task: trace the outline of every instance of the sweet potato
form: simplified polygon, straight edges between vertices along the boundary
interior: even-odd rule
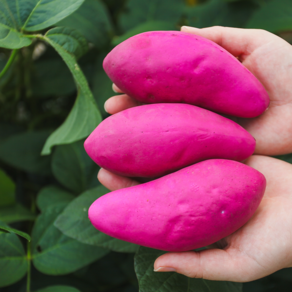
[[[255,145],[255,140],[247,131],[233,121],[207,110],[192,105],[182,104],[151,104],[128,109],[106,119],[95,129],[85,142],[84,146],[88,154],[97,164],[106,169],[121,175],[136,177],[158,177],[205,159],[216,158],[230,159],[240,161],[245,159],[254,153]]]
[[[263,113],[269,104],[269,98],[265,89],[255,76],[244,67],[237,59],[224,49],[215,43],[202,37],[176,31],[156,31],[143,33],[130,38],[117,46],[108,54],[103,63],[104,69],[113,82],[128,95],[144,103],[179,102],[196,105],[220,113],[246,118],[255,117]]]
[[[229,235],[245,224],[251,217],[258,207],[265,190],[266,181],[263,175],[254,169],[241,163],[229,160],[215,159],[201,162],[150,182],[136,186],[115,191],[99,198],[92,204],[89,210],[89,218],[94,226],[99,230],[113,237],[144,246],[167,251],[187,251],[209,245]]]

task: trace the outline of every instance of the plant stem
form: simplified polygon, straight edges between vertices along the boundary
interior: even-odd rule
[[[28,242],[27,245],[27,258],[28,262],[27,279],[27,285],[26,292],[30,292],[31,280],[31,242]]]
[[[5,73],[6,73],[13,61],[15,57],[18,50],[16,49],[15,48],[12,52],[8,61],[0,74],[0,78],[2,78]]]

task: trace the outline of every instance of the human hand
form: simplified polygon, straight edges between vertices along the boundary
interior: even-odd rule
[[[220,241],[226,247],[222,249],[214,248],[198,252],[167,253],[159,257],[155,262],[154,267],[157,272],[169,271],[175,271],[190,277],[202,278],[212,280],[221,280],[239,282],[245,282],[255,280],[268,275],[280,269],[292,266],[292,215],[291,211],[292,207],[292,165],[283,161],[268,157],[262,156],[251,156],[245,163],[263,173],[267,180],[267,187],[263,198],[259,207],[254,215],[247,224],[231,235]],[[138,184],[138,182],[131,179],[122,177],[101,169],[98,177],[102,184],[108,188],[114,190]]]
[[[243,119],[239,118],[235,120],[240,124],[255,137],[257,144],[255,154],[270,155],[278,155],[292,152],[292,66],[292,46],[281,38],[264,30],[244,29],[221,27],[213,27],[201,29],[186,27],[182,27],[182,31],[207,38],[215,42],[224,48],[240,60],[244,66],[250,70],[260,81],[266,89],[270,98],[270,104],[269,109],[260,116],[252,119]],[[108,112],[112,114],[133,106],[139,105],[139,102],[124,94],[119,96],[115,96],[111,98],[106,102],[105,107]],[[115,91],[120,92],[118,88],[114,86]]]

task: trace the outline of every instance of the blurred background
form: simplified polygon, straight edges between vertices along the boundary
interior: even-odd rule
[[[54,130],[60,126],[68,115],[76,99],[76,88],[70,71],[55,50],[41,41],[35,41],[32,45],[21,49],[12,66],[0,80],[0,220],[20,230],[30,233],[37,216],[39,221],[40,206],[37,202],[38,195],[52,185],[59,190],[76,197],[99,184],[96,178],[98,167],[88,158],[83,149],[82,141],[54,147],[51,155],[41,156],[40,153],[47,138]],[[108,117],[103,107],[105,100],[114,95],[111,82],[102,69],[102,62],[105,56],[113,47],[129,37],[141,32],[153,30],[179,30],[182,25],[194,26],[199,28],[217,25],[246,28],[261,28],[276,34],[292,43],[292,0],[103,0],[85,0],[84,4],[75,12],[56,25],[77,29],[89,41],[89,50],[78,62],[88,81],[103,118]],[[119,253],[112,251],[99,260],[89,264],[85,263],[77,265],[75,271],[59,273],[53,276],[51,272],[32,267],[31,278],[32,291],[50,285],[71,285],[85,292],[104,291],[138,291],[138,286],[133,266],[133,253]],[[243,285],[243,292],[292,292],[292,269],[285,269],[263,279]],[[0,290],[1,292],[16,291],[25,291],[26,279],[22,279]],[[9,49],[0,49],[0,70],[3,69],[11,53]],[[47,245],[52,246],[58,241],[57,237],[48,237]],[[1,252],[0,243],[0,275],[5,266],[1,261],[6,258]],[[291,154],[279,157],[291,163]],[[44,225],[42,230],[49,227]],[[171,290],[158,290],[162,291],[177,291]]]

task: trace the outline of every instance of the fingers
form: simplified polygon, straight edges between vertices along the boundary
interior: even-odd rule
[[[175,271],[188,277],[197,278],[201,278],[211,280],[241,282],[245,282],[254,280],[264,276],[262,268],[253,260],[245,256],[240,255],[234,249],[232,253],[227,250],[213,249],[197,252],[168,253],[159,257],[154,264],[154,270],[157,272],[168,272]]]
[[[114,83],[112,86],[113,91],[117,93],[123,93],[121,89],[119,89]]]
[[[273,34],[263,30],[255,29],[243,29],[217,26],[200,29],[191,27],[183,26],[181,29],[181,31],[201,36],[211,40],[224,48],[236,57],[240,57],[243,59],[250,54],[259,47],[264,45],[274,40],[278,37]]]
[[[101,168],[99,172],[97,177],[100,182],[107,188],[112,191],[137,185],[140,183],[136,181],[129,178],[120,176],[110,172],[102,168]]]
[[[107,113],[114,114],[126,109],[140,105],[141,105],[141,103],[125,94],[123,94],[121,95],[113,96],[106,101],[104,106]]]

